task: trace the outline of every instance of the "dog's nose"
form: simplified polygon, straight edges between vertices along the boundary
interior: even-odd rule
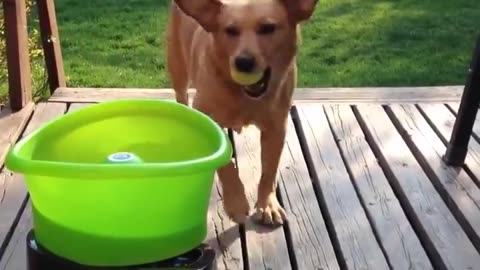
[[[236,57],[235,62],[236,69],[241,72],[249,73],[253,71],[255,71],[254,70],[256,63],[255,58],[252,56],[248,54],[243,54]]]

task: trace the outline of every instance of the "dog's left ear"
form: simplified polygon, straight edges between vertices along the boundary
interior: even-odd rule
[[[282,0],[284,3],[286,7],[290,17],[293,21],[294,23],[298,23],[309,19],[313,14],[318,0]]]
[[[218,16],[220,12],[223,5],[221,0],[175,0],[175,2],[180,9],[185,13],[196,20],[206,31],[211,32],[215,31],[218,27]]]

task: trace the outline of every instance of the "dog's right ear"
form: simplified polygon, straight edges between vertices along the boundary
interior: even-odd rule
[[[196,20],[207,32],[211,32],[215,31],[218,27],[218,16],[223,5],[221,0],[175,0],[175,2],[180,9],[185,13]]]
[[[310,18],[314,12],[315,8],[317,4],[318,0],[282,0],[285,5],[286,5],[288,12],[294,23],[298,23],[306,20]]]

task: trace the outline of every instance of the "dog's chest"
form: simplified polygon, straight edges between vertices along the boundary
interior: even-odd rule
[[[268,121],[268,117],[272,112],[268,109],[270,108],[269,104],[244,104],[241,102],[233,103],[209,102],[205,104],[196,104],[198,109],[202,111],[208,115],[221,126],[224,128],[230,128],[237,132],[241,132],[242,128],[250,125],[261,126],[264,121]]]
[[[241,132],[242,128],[251,125],[259,125],[264,117],[262,115],[267,112],[256,110],[224,108],[226,110],[222,110],[218,108],[212,109],[212,118],[218,123],[225,128],[230,128],[237,132]]]

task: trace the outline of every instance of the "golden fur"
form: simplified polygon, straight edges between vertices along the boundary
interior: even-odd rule
[[[188,104],[187,88],[191,85],[198,90],[192,106],[208,115],[224,128],[231,128],[238,132],[246,125],[256,125],[261,132],[261,151],[262,175],[259,183],[256,207],[256,217],[265,224],[282,224],[287,218],[275,195],[277,183],[276,178],[280,156],[284,145],[286,124],[296,80],[296,56],[299,39],[299,23],[309,18],[313,13],[317,0],[222,0],[174,0],[172,4],[167,37],[167,56],[168,68],[178,102]],[[224,194],[224,207],[228,215],[236,222],[243,223],[248,215],[250,208],[237,170],[233,162],[218,171]],[[258,98],[246,93],[250,90],[232,80],[230,70],[235,67],[236,59],[243,54],[248,55],[255,60],[254,72],[264,72],[267,87],[257,87],[256,93],[263,93]]]

